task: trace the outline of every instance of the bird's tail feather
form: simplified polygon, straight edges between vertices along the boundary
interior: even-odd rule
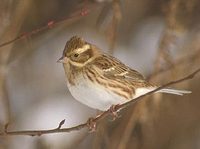
[[[189,94],[193,92],[185,90],[172,89],[166,88],[167,89],[162,89],[157,92],[172,94],[179,95]]]

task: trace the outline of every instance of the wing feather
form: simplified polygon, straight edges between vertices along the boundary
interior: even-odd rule
[[[101,71],[102,75],[108,78],[118,79],[122,79],[132,81],[144,82],[145,80],[143,76],[138,72],[137,71],[130,68],[117,59],[111,56],[105,55],[102,56],[97,58],[94,62],[96,67],[100,69],[98,70]]]

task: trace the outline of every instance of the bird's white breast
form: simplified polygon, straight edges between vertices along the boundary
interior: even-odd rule
[[[126,102],[121,97],[113,93],[108,91],[107,89],[102,86],[92,82],[90,80],[83,78],[85,77],[81,77],[76,80],[76,85],[71,85],[68,83],[67,82],[69,90],[74,98],[80,102],[92,108],[102,110],[100,111],[104,111],[107,110],[110,106],[123,103]]]

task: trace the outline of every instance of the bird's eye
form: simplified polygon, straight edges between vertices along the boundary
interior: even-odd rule
[[[79,55],[78,53],[75,53],[74,56],[75,57],[77,58]]]

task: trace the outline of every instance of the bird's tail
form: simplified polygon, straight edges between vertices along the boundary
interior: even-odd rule
[[[181,95],[193,93],[191,91],[183,90],[174,89],[166,88],[167,89],[162,89],[156,92],[166,93],[170,94]]]

